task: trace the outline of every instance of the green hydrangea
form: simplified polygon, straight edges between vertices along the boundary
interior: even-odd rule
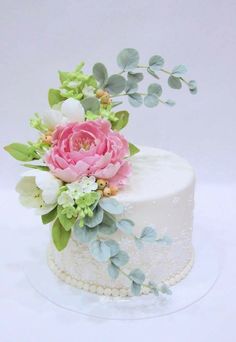
[[[61,83],[60,92],[63,97],[68,98],[72,97],[78,100],[82,100],[84,98],[88,96],[88,94],[94,94],[94,93],[97,88],[97,82],[93,76],[84,74],[82,70],[84,64],[82,61],[73,72],[59,72],[59,75]]]

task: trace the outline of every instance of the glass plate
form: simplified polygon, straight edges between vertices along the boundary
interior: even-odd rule
[[[195,246],[196,253],[194,265],[192,269],[185,279],[171,288],[173,293],[172,296],[163,296],[157,297],[151,294],[136,297],[116,298],[101,296],[78,289],[66,284],[57,278],[50,270],[47,265],[46,256],[38,253],[38,257],[30,263],[24,265],[24,271],[30,283],[35,290],[46,299],[60,307],[77,313],[92,317],[107,319],[131,320],[152,318],[171,314],[184,309],[197,302],[209,293],[218,279],[220,272],[219,256],[215,247],[208,244],[210,239],[203,239],[200,246]]]

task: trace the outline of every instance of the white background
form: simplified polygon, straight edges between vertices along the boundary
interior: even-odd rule
[[[209,232],[218,240],[218,245],[225,253],[225,264],[221,279],[206,299],[181,313],[168,317],[142,322],[109,322],[89,320],[56,308],[39,297],[29,288],[18,267],[24,259],[24,253],[17,243],[23,239],[17,228],[7,231],[3,225],[2,246],[0,250],[4,279],[0,286],[3,305],[0,306],[0,341],[61,341],[67,338],[71,341],[125,341],[129,338],[138,341],[154,341],[158,339],[167,341],[236,341],[236,335],[233,328],[236,313],[235,298],[231,294],[235,253],[235,222],[236,144],[235,80],[236,42],[236,2],[232,0],[178,0],[116,1],[106,0],[66,1],[58,0],[46,1],[14,0],[6,1],[0,0],[0,60],[0,108],[1,122],[0,146],[16,141],[23,142],[36,137],[28,125],[28,120],[34,112],[42,113],[47,107],[47,92],[49,87],[58,87],[57,70],[71,70],[82,60],[86,61],[86,71],[90,71],[93,64],[98,61],[104,62],[110,72],[117,72],[116,56],[123,47],[133,47],[139,50],[144,64],[152,54],[160,54],[165,58],[167,68],[184,62],[189,68],[188,78],[198,80],[199,94],[193,97],[185,88],[181,91],[172,91],[165,87],[164,96],[174,98],[178,104],[173,108],[161,106],[151,110],[144,107],[136,109],[127,105],[131,113],[130,125],[124,132],[129,139],[137,144],[151,145],[166,148],[186,157],[196,169],[199,186],[197,192],[195,229]],[[1,161],[0,178],[1,188],[6,191],[14,186],[21,167],[0,148]]]

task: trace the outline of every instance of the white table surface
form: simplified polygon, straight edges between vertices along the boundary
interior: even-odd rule
[[[34,218],[32,213],[23,208],[17,203],[16,194],[6,190],[0,192],[1,228],[0,267],[0,342],[12,342],[83,341],[88,342],[93,341],[100,342],[141,341],[150,342],[154,341],[209,342],[236,342],[236,266],[236,186],[228,185],[198,184],[196,194],[196,204],[194,230],[201,230],[202,235],[212,236],[223,256],[223,268],[220,278],[211,292],[199,302],[184,310],[168,316],[138,321],[115,321],[87,318],[79,314],[73,313],[57,307],[40,296],[29,284],[22,270],[22,265],[36,254],[35,246],[46,239],[47,228],[35,229],[36,221],[39,225],[39,218]],[[18,229],[25,222],[24,228]]]

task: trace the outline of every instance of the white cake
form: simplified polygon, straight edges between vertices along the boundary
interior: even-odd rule
[[[115,197],[125,206],[124,217],[127,217],[135,222],[134,234],[138,236],[144,226],[155,226],[160,238],[165,234],[173,241],[169,244],[163,243],[146,243],[142,249],[138,249],[132,237],[116,232],[112,239],[118,240],[122,249],[128,252],[130,260],[126,267],[129,271],[137,266],[145,272],[147,279],[157,282],[165,282],[169,285],[173,285],[185,277],[192,267],[193,261],[192,230],[194,199],[194,187],[195,179],[193,169],[185,160],[174,154],[163,150],[143,146],[140,153],[132,157],[133,173],[128,185]],[[131,295],[129,281],[121,273],[115,281],[111,279],[107,273],[107,264],[96,261],[90,254],[87,245],[78,242],[73,234],[66,248],[59,253],[52,242],[49,247],[48,256],[49,266],[60,279],[72,285],[101,295],[124,296]],[[148,293],[148,289],[143,288],[141,293]]]

